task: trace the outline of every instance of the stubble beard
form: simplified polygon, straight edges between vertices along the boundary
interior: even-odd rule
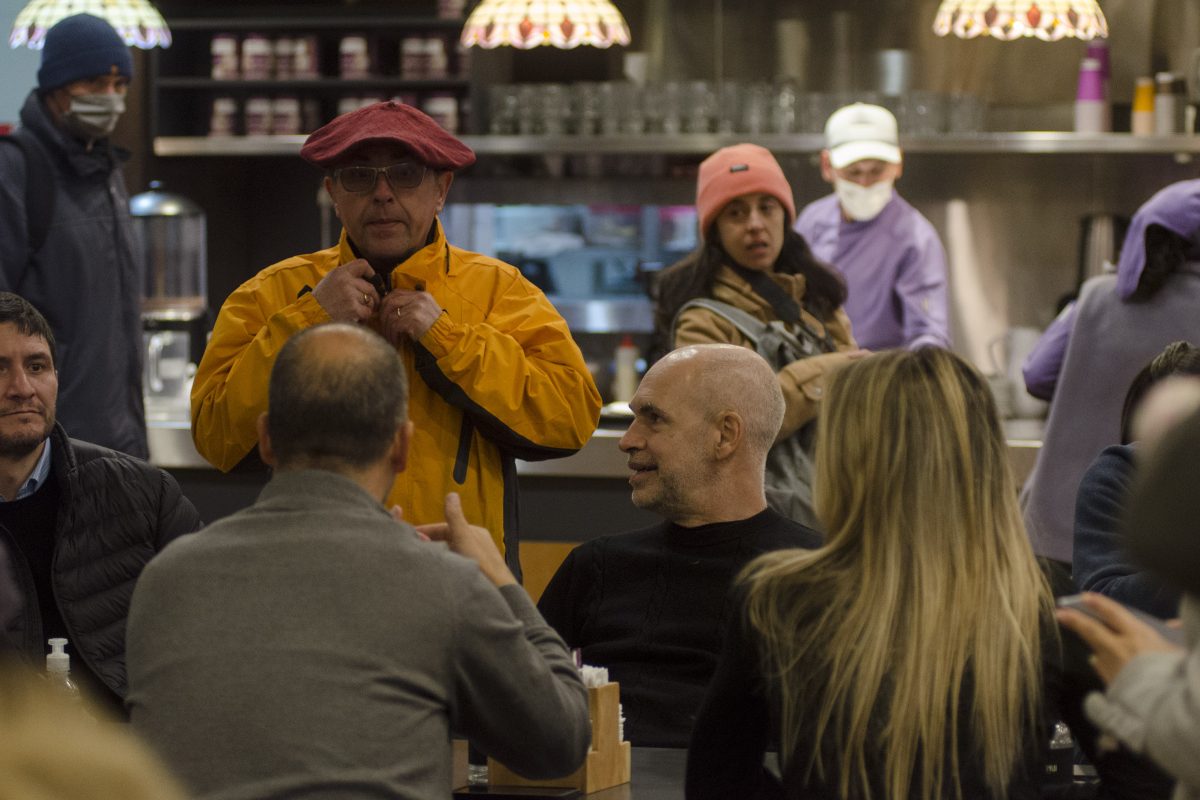
[[[34,452],[49,436],[54,426],[55,419],[52,414],[46,421],[45,426],[40,434],[32,432],[24,432],[12,435],[0,435],[0,457],[11,459],[20,459]]]
[[[658,481],[652,492],[633,492],[630,499],[637,508],[651,512],[670,520],[677,518],[681,512],[686,510],[686,500],[676,481],[669,479],[663,479],[660,473]]]

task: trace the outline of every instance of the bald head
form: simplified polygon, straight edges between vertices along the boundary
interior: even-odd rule
[[[678,370],[679,375],[686,375],[691,388],[690,398],[707,419],[714,421],[722,414],[732,411],[743,420],[745,445],[764,458],[778,434],[784,416],[784,399],[775,374],[766,360],[750,349],[730,344],[706,344],[681,347],[668,354],[651,369]]]
[[[406,420],[407,386],[403,366],[396,351],[382,338],[365,327],[336,323],[310,328],[292,337],[281,350],[270,376],[267,429],[278,466],[364,467],[386,456],[397,432]]]
[[[686,527],[749,517],[765,508],[764,477],[766,456],[783,419],[783,398],[774,373],[764,360],[751,350],[731,345],[699,345],[674,350],[654,365],[644,376],[630,404],[635,416],[619,445],[629,458],[633,504]]]

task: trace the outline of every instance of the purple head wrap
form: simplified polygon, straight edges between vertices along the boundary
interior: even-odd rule
[[[1117,294],[1123,300],[1127,300],[1136,290],[1146,264],[1145,233],[1150,224],[1157,224],[1189,240],[1200,228],[1200,179],[1175,182],[1159,191],[1143,204],[1134,215],[1126,235],[1117,266]]]

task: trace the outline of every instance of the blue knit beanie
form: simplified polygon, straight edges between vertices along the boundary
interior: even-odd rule
[[[107,21],[95,16],[81,13],[62,19],[47,31],[38,76],[38,87],[43,92],[54,89],[75,81],[109,74],[114,64],[119,74],[132,80],[133,66],[130,50],[116,31]]]

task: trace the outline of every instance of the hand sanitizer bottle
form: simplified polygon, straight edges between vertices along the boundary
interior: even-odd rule
[[[46,671],[48,679],[65,695],[75,700],[81,699],[78,687],[69,677],[70,669],[70,657],[65,651],[68,640],[64,638],[52,638],[47,641],[51,648],[51,652],[46,657]]]

